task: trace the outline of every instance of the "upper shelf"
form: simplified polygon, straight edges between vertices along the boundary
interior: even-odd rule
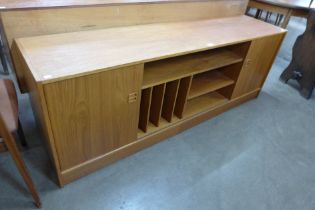
[[[185,77],[211,70],[216,69],[221,67],[243,61],[243,58],[236,54],[230,51],[223,49],[216,49],[214,50],[208,51],[186,55],[168,59],[166,59],[148,63],[145,66],[144,71],[142,89],[163,83]]]
[[[17,45],[36,81],[46,83],[87,74],[93,72],[102,71],[128,65],[137,64],[186,54],[238,43],[274,34],[285,33],[285,30],[280,28],[246,16],[234,16],[234,17],[184,22],[151,24],[112,28],[107,29],[59,34],[21,38],[16,39]]]

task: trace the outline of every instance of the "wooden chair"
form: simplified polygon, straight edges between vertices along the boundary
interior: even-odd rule
[[[300,85],[300,94],[307,99],[311,97],[313,90],[315,86],[315,61],[314,57],[315,53],[315,9],[311,10],[307,21],[307,25],[306,29],[304,33],[298,37],[293,47],[292,58],[291,62],[288,66],[283,72],[280,77],[280,80],[286,83],[288,80],[293,79],[297,80]]]
[[[14,86],[13,82],[10,80],[0,80],[0,138],[2,138],[2,141],[0,141],[0,152],[8,150],[16,164],[17,167],[24,180],[32,195],[36,206],[40,208],[41,204],[39,196],[36,190],[32,180],[28,172],[25,164],[19,151],[14,138],[13,133],[18,133],[22,138],[22,144],[26,145],[25,141],[18,118],[18,104],[17,97]]]
[[[9,72],[6,58],[5,53],[5,49],[2,37],[1,36],[2,35],[0,30],[0,60],[2,65],[2,66],[4,74],[9,74]]]

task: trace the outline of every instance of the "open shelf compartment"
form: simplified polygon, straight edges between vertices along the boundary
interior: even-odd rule
[[[187,104],[185,111],[185,117],[189,117],[202,112],[212,109],[216,107],[224,104],[228,102],[228,99],[222,95],[217,92],[212,92],[195,98],[188,101]]]
[[[232,94],[241,69],[249,47],[249,42],[241,43],[216,49],[208,50],[156,61],[145,63],[142,87],[138,133],[138,139],[145,136],[161,130],[177,123],[186,118],[211,110],[228,102]]]
[[[212,92],[221,88],[234,84],[234,80],[226,76],[221,72],[216,70],[212,71],[211,71],[200,74],[195,75],[193,78],[189,94],[188,99],[191,99],[207,93]]]
[[[187,102],[188,93],[192,78],[190,75],[190,77],[186,77],[179,80],[176,80],[165,83],[151,87],[142,90],[141,98],[140,107],[138,130],[138,137],[154,132],[176,122],[183,117],[183,113]]]
[[[226,48],[215,49],[202,52],[195,53],[157,61],[146,63],[144,67],[144,72],[142,88],[144,89],[150,87],[163,83],[175,80],[195,74],[215,69],[243,61],[243,57],[235,52]]]

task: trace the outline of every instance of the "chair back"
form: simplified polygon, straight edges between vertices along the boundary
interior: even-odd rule
[[[18,126],[18,101],[16,92],[13,81],[12,80],[6,79],[0,79],[0,112],[2,115],[2,119],[8,128],[10,132],[17,130]],[[0,131],[0,137],[3,135]]]
[[[4,123],[3,116],[2,118],[2,114],[0,111],[0,152],[4,152],[7,151],[7,148],[4,142],[4,136],[8,136],[7,135],[6,133],[9,131],[6,130],[7,128]]]

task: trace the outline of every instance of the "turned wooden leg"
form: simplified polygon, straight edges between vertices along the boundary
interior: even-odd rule
[[[249,14],[251,8],[249,7],[247,7],[246,10],[245,14]]]
[[[5,144],[12,157],[15,162],[18,169],[26,184],[30,191],[35,202],[35,204],[39,209],[41,206],[41,202],[38,194],[36,190],[33,182],[27,170],[26,166],[18,149],[12,134],[9,132],[5,124],[4,123],[1,113],[0,114],[0,132],[3,138]]]
[[[299,81],[301,87],[300,92],[301,96],[302,96],[307,99],[309,99],[311,96],[315,85],[315,81],[306,76]]]
[[[28,146],[26,141],[23,129],[21,125],[20,118],[18,121],[18,128],[17,133],[22,146],[25,147],[27,147]]]
[[[262,10],[261,9],[257,9],[255,16],[256,19],[260,18]]]
[[[275,25],[278,25],[279,16],[281,15],[277,14],[276,16]]]
[[[295,74],[294,73],[295,70],[297,69],[295,63],[294,65],[294,61],[291,61],[291,62],[287,68],[283,71],[280,77],[280,81],[285,82],[283,83],[287,83],[289,79],[293,79]]]
[[[8,66],[7,63],[5,55],[5,52],[2,40],[1,39],[1,34],[0,37],[0,59],[2,64],[3,70],[5,74],[9,74]]]
[[[282,28],[287,28],[288,23],[289,23],[290,18],[292,14],[292,9],[288,9],[287,13],[284,15],[284,19],[281,25]]]
[[[283,15],[281,13],[280,16],[278,24],[279,26],[283,18]]]
[[[314,87],[307,88],[303,87],[300,91],[300,95],[304,97],[305,99],[309,99],[311,97]]]

